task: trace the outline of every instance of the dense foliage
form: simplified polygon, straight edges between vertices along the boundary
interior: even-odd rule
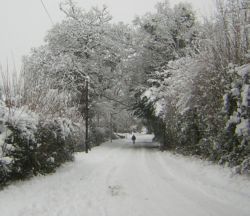
[[[121,131],[128,131],[134,119],[126,111],[128,107],[126,98],[128,89],[126,86],[129,81],[131,72],[127,70],[125,64],[130,55],[134,53],[132,35],[131,29],[126,24],[114,24],[110,23],[111,17],[105,7],[101,9],[93,8],[89,11],[85,11],[78,8],[71,1],[67,1],[61,5],[61,9],[67,18],[60,23],[55,25],[47,34],[44,45],[32,50],[31,54],[24,59],[24,69],[23,74],[25,86],[24,91],[24,100],[30,109],[40,110],[47,115],[65,116],[70,118],[75,121],[82,119],[83,124],[87,114],[90,121],[91,140],[98,140],[98,143],[102,142],[109,137],[111,132],[107,133],[111,123],[111,117],[114,129],[118,129]],[[89,114],[86,113],[86,83],[88,79]],[[119,121],[123,118],[127,118],[127,121]],[[93,145],[97,144],[93,141]]]
[[[34,175],[50,173],[55,171],[56,167],[67,161],[73,160],[73,153],[75,148],[81,144],[81,132],[80,125],[75,124],[70,120],[61,118],[53,119],[43,119],[36,114],[20,108],[11,110],[12,114],[11,114],[2,106],[0,110],[0,120],[1,124],[0,131],[1,156],[0,160],[1,186],[10,180],[23,179]]]
[[[143,72],[147,76],[135,92],[136,100],[134,106],[136,114],[146,119],[146,123],[153,131],[162,144],[162,148],[169,149],[174,149],[184,154],[195,155],[215,161],[221,164],[227,164],[231,167],[236,167],[237,173],[250,173],[250,146],[249,139],[250,135],[249,114],[249,78],[250,73],[249,60],[249,2],[231,0],[224,3],[219,2],[217,16],[215,22],[206,22],[202,25],[196,21],[192,8],[185,4],[179,4],[173,9],[169,8],[167,2],[159,4],[155,14],[149,14],[137,20],[140,32],[144,32],[146,39],[142,41],[141,53],[137,56],[144,66]]]

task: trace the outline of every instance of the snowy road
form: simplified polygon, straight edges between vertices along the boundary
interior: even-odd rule
[[[242,177],[230,177],[230,170],[195,160],[172,155],[168,153],[158,151],[150,141],[153,137],[144,135],[138,137],[135,147],[129,141],[121,140],[103,145],[92,150],[90,154],[77,154],[75,162],[64,165],[54,175],[36,177],[29,181],[17,183],[0,192],[0,216],[102,216],[224,216],[250,216],[250,182]]]

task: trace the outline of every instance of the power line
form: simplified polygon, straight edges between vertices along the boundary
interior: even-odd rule
[[[50,20],[52,24],[53,26],[54,24],[54,23],[45,5],[43,1],[44,0],[40,0],[41,3],[44,9]]]

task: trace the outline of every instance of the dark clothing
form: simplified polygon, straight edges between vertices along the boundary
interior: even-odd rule
[[[133,135],[132,138],[133,144],[134,144],[136,139],[135,135]]]

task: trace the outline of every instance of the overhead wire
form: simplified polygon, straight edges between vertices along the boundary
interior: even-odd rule
[[[46,13],[49,18],[51,23],[52,23],[53,26],[54,24],[52,17],[51,17],[49,12],[46,7],[46,6],[43,1],[44,0],[40,0],[41,3]]]
[[[43,1],[44,0],[40,0],[41,3],[44,9],[52,24],[54,25],[54,23],[51,16],[50,15],[49,11],[47,10],[46,6]],[[122,105],[126,107],[128,107],[128,105],[118,100],[111,98],[107,96],[103,96],[110,100],[112,100],[116,102],[121,104]],[[88,75],[84,73],[85,76],[88,76],[90,81],[93,81],[91,82],[95,85],[93,78]],[[96,91],[95,92],[96,94]]]

